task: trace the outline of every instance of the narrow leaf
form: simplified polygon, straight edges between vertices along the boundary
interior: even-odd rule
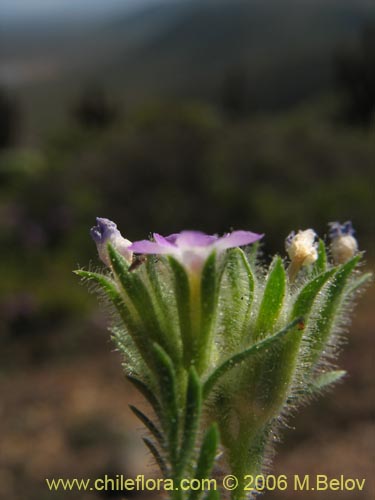
[[[144,324],[144,327],[148,337],[162,345],[169,345],[165,340],[165,333],[161,329],[150,294],[144,282],[136,272],[130,272],[129,267],[125,259],[110,245],[108,245],[108,252],[114,272],[121,284],[121,285],[134,306],[138,314],[140,322]],[[170,355],[176,354],[172,348]]]
[[[117,308],[123,301],[120,293],[114,281],[102,274],[88,271],[78,270],[73,272],[84,279],[95,282],[110,300]],[[129,319],[132,323],[133,321],[130,316]],[[121,307],[126,306],[124,303]]]
[[[373,276],[371,272],[367,272],[357,278],[355,278],[349,287],[348,292],[351,295],[362,287],[370,282],[373,278]]]
[[[194,477],[199,480],[206,479],[210,477],[211,472],[216,456],[218,446],[219,442],[219,433],[217,424],[213,423],[206,432],[206,433],[203,439],[197,464],[195,472]],[[199,490],[195,491],[191,490],[188,500],[197,500],[201,496],[203,492]]]
[[[127,330],[132,338],[145,362],[151,369],[152,365],[152,361],[150,358],[150,348],[148,339],[144,335],[134,314],[130,309],[118,289],[116,285],[112,280],[101,274],[87,271],[80,270],[74,272],[83,278],[97,283],[101,289],[116,308]]]
[[[332,269],[320,275],[319,275],[311,281],[306,284],[299,294],[295,302],[292,310],[291,317],[303,316],[306,322],[316,297],[324,285],[335,273],[337,269]]]
[[[190,289],[189,279],[185,269],[176,259],[169,257],[168,260],[170,264],[174,277],[175,292],[179,318],[179,323],[184,353],[183,355],[184,359],[184,363],[186,367],[190,366],[192,358],[194,357],[195,344],[192,335],[191,312]]]
[[[204,399],[208,396],[213,387],[222,376],[241,363],[272,347],[276,347],[288,333],[293,331],[294,327],[299,324],[302,320],[301,318],[297,318],[290,323],[283,329],[277,333],[253,345],[249,348],[241,352],[234,355],[222,363],[209,377],[205,382],[203,391]]]
[[[223,324],[225,327],[225,335],[227,339],[240,337],[249,321],[254,292],[254,288],[255,282],[253,274],[244,252],[241,249],[238,248],[228,251],[225,266],[224,278],[225,282],[222,288],[224,288],[223,297],[223,304],[221,310]]]
[[[216,253],[213,251],[207,259],[203,268],[201,278],[200,301],[200,330],[198,338],[198,358],[196,364],[198,372],[201,373],[205,370],[208,361],[210,350],[208,347],[210,344],[212,328],[215,323],[218,297],[216,267]]]
[[[327,265],[327,257],[325,245],[323,240],[320,239],[318,245],[318,256],[317,260],[315,264],[315,268],[318,273],[322,273],[326,271]]]
[[[272,331],[277,320],[283,303],[286,285],[286,276],[284,267],[281,258],[277,256],[271,264],[258,316],[255,327],[254,340],[256,341],[264,337],[264,335]]]
[[[332,327],[334,326],[337,315],[341,312],[340,307],[346,290],[346,286],[350,275],[360,260],[361,256],[358,255],[340,266],[329,284],[325,300],[323,309],[317,322],[315,334],[311,337],[309,361],[313,363],[318,359],[330,335]]]
[[[152,292],[152,296],[155,303],[155,308],[159,323],[162,325],[162,330],[168,333],[168,342],[173,344],[173,349],[178,353],[181,349],[180,343],[178,338],[179,336],[177,330],[175,316],[175,310],[171,310],[172,306],[169,302],[169,298],[165,294],[163,287],[161,284],[160,271],[157,267],[158,264],[161,265],[153,256],[148,256],[146,263],[146,268]]]
[[[152,441],[147,438],[143,438],[143,440],[145,444],[153,456],[162,473],[164,477],[168,477],[168,469],[166,464],[164,460],[159,452],[157,448]]]
[[[156,415],[160,418],[162,413],[160,403],[155,395],[154,391],[153,391],[142,381],[132,375],[127,375],[127,379],[144,397],[152,407]]]
[[[160,431],[154,423],[141,411],[136,407],[133,405],[129,405],[129,406],[132,411],[137,417],[145,426],[156,439],[162,447],[166,444],[165,443],[163,436]]]
[[[158,370],[160,392],[163,402],[163,413],[166,417],[166,423],[168,435],[168,446],[171,457],[171,462],[176,464],[178,445],[178,412],[177,389],[177,383],[176,376],[172,361],[168,354],[164,351],[162,347],[155,343],[153,346],[153,350]]]
[[[202,387],[198,376],[194,367],[191,367],[189,374],[186,399],[186,407],[184,427],[178,467],[178,473],[179,475],[183,474],[184,469],[190,458],[195,446],[197,433],[199,425],[199,421],[201,413],[202,399]]]
[[[335,370],[337,371],[333,371],[321,374],[315,381],[313,385],[313,390],[319,390],[327,388],[327,387],[340,381],[347,373],[345,370]]]

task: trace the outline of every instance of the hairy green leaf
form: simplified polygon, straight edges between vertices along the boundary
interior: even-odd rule
[[[156,396],[154,391],[144,383],[144,382],[132,375],[127,375],[127,380],[143,395],[146,400],[151,406],[157,416],[161,419],[162,414],[161,407],[160,403]]]
[[[206,261],[202,271],[200,290],[200,330],[198,334],[198,358],[196,364],[197,371],[201,373],[205,370],[208,360],[209,351],[208,346],[210,344],[212,328],[216,318],[216,314],[218,297],[217,283],[216,262],[216,253],[212,252]]]
[[[145,444],[153,456],[162,473],[164,477],[168,477],[168,468],[165,461],[161,455],[157,448],[153,442],[147,438],[143,438],[143,440]]]
[[[369,283],[373,278],[373,274],[370,272],[368,272],[356,278],[351,282],[349,287],[348,290],[348,294],[351,295],[361,288],[362,287]]]
[[[284,298],[286,286],[286,275],[282,260],[280,257],[276,256],[271,265],[257,319],[254,332],[254,341],[261,339],[267,334],[271,333],[278,318],[281,310]]]
[[[229,371],[243,362],[247,361],[251,358],[260,354],[265,350],[275,347],[291,332],[293,332],[294,327],[301,322],[301,318],[297,318],[291,322],[283,329],[277,333],[253,345],[249,348],[241,352],[234,355],[225,361],[209,376],[204,385],[203,393],[205,398],[207,397],[214,386],[221,377]]]
[[[221,310],[222,316],[222,322],[225,328],[225,337],[228,344],[230,344],[230,340],[234,338],[238,341],[242,334],[248,322],[250,317],[254,291],[255,281],[251,268],[243,251],[238,248],[228,251],[225,263],[225,269],[223,278],[225,279],[223,296],[224,302]]]
[[[327,257],[325,245],[323,240],[320,239],[318,245],[318,256],[317,260],[315,264],[315,268],[318,273],[322,273],[326,271],[327,265]]]
[[[175,349],[170,349],[170,345],[166,337],[166,333],[161,330],[154,306],[148,290],[144,282],[136,272],[130,272],[129,267],[125,259],[109,244],[108,247],[108,252],[111,262],[113,270],[125,292],[134,306],[139,316],[140,323],[143,323],[145,329],[144,336],[157,342],[169,351],[167,353],[173,357],[176,353]]]
[[[197,433],[199,426],[199,421],[201,413],[202,399],[202,389],[199,377],[198,376],[194,367],[191,367],[189,373],[185,409],[185,418],[183,434],[178,466],[179,474],[183,473],[184,469],[190,458],[195,446]]]
[[[108,299],[112,302],[119,314],[122,321],[137,347],[142,357],[150,368],[152,368],[152,360],[150,357],[150,346],[148,340],[139,324],[138,318],[134,314],[128,306],[118,289],[115,282],[101,274],[82,270],[79,270],[74,273],[85,279],[95,282],[100,288]]]
[[[170,256],[168,260],[170,264],[174,277],[175,292],[179,318],[179,324],[183,346],[183,355],[185,367],[189,367],[194,356],[195,346],[195,342],[192,335],[191,310],[190,291],[189,279],[185,269],[177,260]]]
[[[161,283],[160,268],[156,267],[162,265],[152,256],[148,256],[146,263],[146,268],[152,292],[152,296],[154,301],[156,315],[163,331],[168,333],[168,343],[173,344],[173,350],[178,354],[178,358],[181,354],[181,344],[178,337],[178,327],[177,329],[174,307],[170,304],[170,300],[165,293]]]
[[[165,441],[162,434],[155,424],[146,416],[143,412],[133,405],[129,405],[129,406],[132,411],[137,417],[145,426],[156,439],[159,443],[160,445],[164,447],[165,445]]]
[[[310,348],[309,362],[313,363],[318,359],[331,333],[332,328],[338,316],[341,312],[341,305],[344,298],[349,277],[362,257],[358,255],[353,258],[338,268],[333,278],[328,285],[323,308],[320,313],[319,319],[317,320],[316,329],[313,336],[311,336],[309,348]]]
[[[318,377],[315,381],[312,388],[313,392],[321,390],[340,381],[347,373],[345,370],[334,370],[336,371],[332,371],[321,374]]]
[[[303,316],[306,322],[309,315],[314,302],[318,294],[327,281],[336,273],[336,269],[332,269],[322,274],[319,275],[311,281],[307,283],[304,287],[300,292],[295,302],[292,310],[291,317],[293,318],[297,316]]]
[[[215,459],[219,442],[219,433],[217,424],[213,423],[208,429],[203,439],[201,447],[197,464],[194,475],[194,478],[200,480],[209,478]],[[188,500],[197,500],[201,496],[203,492],[198,490],[194,491],[192,490],[189,495]]]
[[[168,435],[168,446],[171,457],[172,464],[177,463],[178,442],[179,420],[177,390],[177,382],[175,370],[171,359],[161,346],[155,343],[153,345],[153,350],[158,370],[158,376],[163,408],[163,414],[167,417],[165,418]]]

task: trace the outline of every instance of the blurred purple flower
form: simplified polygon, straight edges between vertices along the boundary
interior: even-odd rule
[[[349,236],[353,236],[355,235],[355,231],[352,225],[352,221],[346,221],[343,225],[339,222],[331,222],[327,225],[329,225],[329,235],[331,239],[337,238],[337,237],[349,235]]]
[[[263,235],[247,231],[236,231],[227,234],[221,237],[214,235],[208,235],[198,231],[183,231],[180,233],[174,234],[164,237],[156,233],[153,234],[154,241],[144,240],[135,242],[128,248],[135,253],[146,254],[161,254],[172,255],[189,269],[193,271],[200,271],[205,261],[212,251],[221,252],[230,248],[246,245],[253,243],[263,237]]]
[[[129,248],[131,243],[128,239],[123,238],[115,223],[105,218],[101,218],[97,217],[96,219],[97,225],[91,228],[90,233],[97,246],[99,257],[107,266],[110,266],[110,261],[107,248],[108,242],[130,263],[132,259],[132,253]]]

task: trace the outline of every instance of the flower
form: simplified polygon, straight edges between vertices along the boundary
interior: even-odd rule
[[[331,240],[331,244],[330,246],[333,259],[335,263],[340,264],[345,263],[357,253],[358,249],[358,243],[354,235],[355,233],[350,220],[341,225],[339,222],[333,222],[329,223],[330,230],[329,231],[329,236]]]
[[[110,261],[107,246],[109,242],[130,264],[132,257],[132,253],[129,249],[131,242],[123,237],[118,229],[116,224],[108,219],[97,217],[96,219],[97,225],[91,228],[90,233],[97,246],[98,253],[101,260],[108,266],[110,266]]]
[[[221,252],[227,249],[250,244],[260,239],[263,235],[247,231],[236,231],[228,233],[221,237],[214,235],[210,235],[197,231],[182,231],[182,232],[164,237],[156,233],[153,234],[153,241],[145,240],[134,242],[129,248],[132,252],[144,254],[164,254],[173,256],[190,270],[197,272],[201,270],[206,259],[214,250]]]

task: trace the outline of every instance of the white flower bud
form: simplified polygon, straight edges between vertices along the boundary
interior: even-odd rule
[[[339,222],[334,222],[329,224],[330,228],[330,233],[331,243],[330,248],[333,259],[336,264],[341,264],[346,262],[352,258],[358,251],[358,243],[354,235],[354,230],[350,221],[346,221],[342,226]]]
[[[306,230],[301,230],[296,234],[293,232],[287,237],[286,242],[286,250],[292,262],[298,263],[301,266],[309,265],[316,261],[318,257],[316,239],[316,233],[311,228]]]

